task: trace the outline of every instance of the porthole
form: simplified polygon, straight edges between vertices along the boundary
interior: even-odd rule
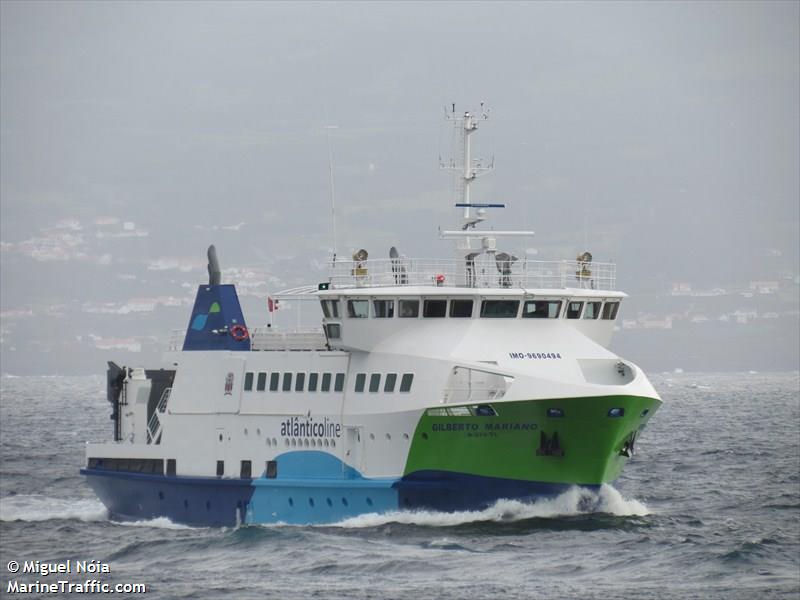
[[[309,498],[308,501],[309,505],[312,507],[316,506],[315,505],[313,498]]]
[[[222,442],[223,440],[223,435],[221,434],[219,434],[219,441]]]
[[[290,444],[290,442],[288,438],[285,438],[285,445],[288,447]]]
[[[322,447],[323,443],[324,442],[320,439],[317,440],[317,445],[318,447]]]
[[[307,447],[309,446],[309,441],[308,439],[304,439],[304,446]]]
[[[408,440],[409,439],[409,435],[407,433],[403,433],[403,436],[404,440]]]
[[[160,500],[164,500],[164,495],[163,491],[159,491],[158,494],[158,496]]]
[[[290,496],[290,498],[288,498],[288,502],[289,506],[293,506],[293,500]]]
[[[297,440],[293,439],[291,441],[291,446],[294,447],[296,446],[296,441]]]
[[[277,440],[276,438],[272,438],[272,442],[273,446],[277,446]]]
[[[367,497],[366,500],[367,505],[369,506],[373,506],[373,502],[371,498]]]
[[[324,446],[327,447],[329,446],[329,442],[326,438],[324,441]]]
[[[372,433],[371,432],[369,436],[370,440],[374,440],[375,438],[374,434]]]
[[[332,507],[332,500],[329,498],[328,499],[327,497],[326,502],[329,507]]]
[[[261,431],[260,428],[257,428],[257,435],[259,436],[261,435]]]
[[[346,498],[342,497],[341,501],[342,501],[343,506],[348,506],[348,502]]]
[[[391,439],[391,435],[390,433],[386,433],[386,439],[390,441]]]
[[[207,500],[205,504],[207,510],[209,510],[211,509],[211,505],[210,501]]]
[[[331,443],[331,447],[335,447],[336,445],[336,444],[335,440],[331,440],[330,445]]]
[[[246,428],[244,428],[244,435],[247,436],[248,434],[248,429]]]
[[[268,447],[271,446],[271,440],[269,438],[266,440],[266,444]]]
[[[422,438],[426,440],[428,439],[428,434],[425,432],[424,431],[421,435]]]
[[[184,499],[183,504],[185,509],[188,509],[189,504],[187,499]]]
[[[316,447],[316,440],[312,439],[311,438],[310,445],[311,443],[311,447]]]

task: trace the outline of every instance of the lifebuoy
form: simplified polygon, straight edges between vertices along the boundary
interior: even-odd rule
[[[231,327],[230,332],[231,337],[236,341],[243,341],[249,339],[249,333],[247,329],[244,325],[238,324]]]

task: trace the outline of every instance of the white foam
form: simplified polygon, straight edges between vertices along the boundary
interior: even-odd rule
[[[108,520],[108,512],[101,502],[95,499],[70,499],[52,498],[40,495],[16,495],[0,498],[0,520],[5,522],[14,521],[40,522],[50,520],[78,520],[86,522]]]
[[[144,527],[176,530],[193,529],[197,529],[197,528],[187,525],[176,523],[165,517],[158,517],[153,519],[132,521],[112,521],[116,525],[135,527]]]
[[[440,512],[432,511],[397,511],[379,514],[375,513],[364,514],[341,521],[333,526],[352,528],[374,527],[390,523],[430,526],[452,526],[477,522],[512,522],[535,518],[552,518],[582,514],[603,513],[619,516],[642,516],[650,514],[645,504],[635,499],[626,499],[612,486],[603,484],[597,493],[583,488],[573,487],[555,498],[539,500],[533,503],[502,499],[486,509],[481,511]]]

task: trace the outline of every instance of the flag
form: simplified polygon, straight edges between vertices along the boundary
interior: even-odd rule
[[[273,300],[273,298],[272,297],[268,297],[268,311],[271,313],[279,309],[279,301],[277,300]]]

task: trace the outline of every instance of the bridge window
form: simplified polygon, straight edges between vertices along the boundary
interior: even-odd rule
[[[413,383],[413,379],[414,375],[406,373],[402,375],[400,387],[399,392],[409,392]]]
[[[339,300],[322,300],[321,303],[322,308],[325,318],[339,318]]]
[[[242,460],[240,468],[240,479],[252,479],[252,464],[250,460]]]
[[[364,390],[366,379],[366,373],[357,373],[355,381],[355,392],[363,392]]]
[[[524,303],[522,318],[546,318],[553,319],[559,317],[562,302],[555,300],[531,300]]]
[[[308,392],[316,392],[317,390],[319,374],[317,373],[309,373],[308,386]]]
[[[372,374],[370,377],[369,392],[374,393],[378,392],[380,387],[380,382],[381,374]]]
[[[442,299],[442,300],[437,299],[435,300],[425,300],[423,308],[423,316],[427,318],[442,318],[446,316],[447,308],[447,300]]]
[[[332,375],[331,373],[323,373],[321,387],[321,392],[329,392],[331,387],[331,383]]]
[[[305,373],[297,373],[295,381],[295,391],[300,392],[304,391],[305,377]]]
[[[283,375],[283,382],[282,389],[285,393],[291,391],[292,387],[292,373],[286,371]]]
[[[354,300],[352,299],[347,301],[348,315],[351,318],[368,318],[369,304],[367,300]]]
[[[277,391],[279,388],[279,373],[275,372],[271,374],[270,379],[270,391]]]
[[[253,384],[254,374],[253,372],[246,372],[244,382],[244,391],[252,391]]]
[[[602,303],[598,301],[593,301],[591,302],[587,302],[583,317],[585,319],[591,319],[593,320],[598,318],[600,313],[600,308]]]
[[[344,390],[345,378],[345,373],[337,373],[335,378],[334,387],[334,392],[341,392]]]
[[[341,339],[341,325],[337,323],[325,323],[325,329],[328,339]]]
[[[389,393],[393,393],[396,385],[397,375],[398,374],[390,373],[386,375],[384,386],[384,392]]]
[[[483,300],[481,307],[481,318],[516,318],[520,302],[517,300]]]
[[[216,463],[216,476],[221,478],[224,474],[224,461],[219,459]]]
[[[266,387],[267,373],[265,372],[259,372],[257,382],[257,391],[265,391]]]
[[[583,302],[579,301],[571,301],[567,303],[566,316],[567,319],[576,319],[580,318],[581,310],[583,306]]]
[[[417,318],[419,315],[419,300],[404,300],[400,299],[399,302],[399,318]]]
[[[167,459],[167,467],[166,472],[167,476],[176,476],[176,459]]]
[[[473,306],[473,300],[453,299],[450,303],[450,318],[469,318],[472,316]]]
[[[394,300],[389,300],[381,299],[373,301],[373,316],[376,318],[394,318]]]
[[[603,308],[602,315],[602,319],[609,320],[613,320],[616,318],[619,307],[619,302],[606,302]]]

